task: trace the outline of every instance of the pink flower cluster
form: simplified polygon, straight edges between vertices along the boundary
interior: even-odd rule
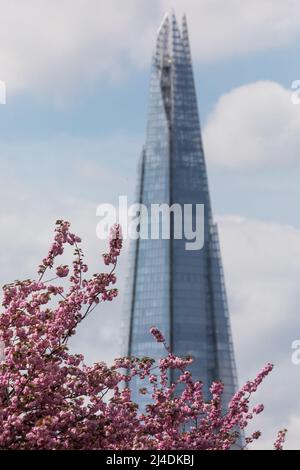
[[[263,405],[257,405],[251,410],[249,406],[250,396],[274,367],[269,364],[260,372],[254,381],[248,382],[232,399],[227,410],[222,404],[223,384],[215,381],[210,388],[211,398],[208,402],[203,395],[203,384],[199,381],[194,381],[188,367],[192,361],[191,357],[180,358],[174,355],[165,344],[165,338],[157,328],[152,328],[151,333],[159,343],[164,343],[168,354],[157,363],[149,357],[125,357],[116,359],[113,365],[109,366],[102,362],[87,367],[82,355],[69,353],[68,340],[76,331],[76,327],[102,301],[112,300],[118,293],[113,286],[116,282],[114,271],[122,246],[120,226],[113,226],[109,251],[104,257],[105,264],[114,266],[109,273],[100,273],[86,279],[87,268],[80,245],[80,238],[70,232],[70,223],[58,220],[55,231],[55,237],[48,254],[39,267],[37,280],[20,281],[4,286],[3,311],[0,316],[0,342],[2,353],[0,360],[0,449],[171,449],[228,450],[237,441],[240,430],[245,428],[252,417],[263,410]],[[149,400],[145,410],[140,410],[131,398],[130,383],[136,378],[144,382],[139,392]],[[54,264],[69,244],[75,248],[73,265]],[[69,280],[66,287],[44,280],[45,272],[53,269],[59,281],[62,278]],[[274,444],[276,449],[281,449],[286,434],[282,430]],[[261,435],[257,432],[246,438],[246,443],[251,443]]]
[[[287,431],[288,430],[284,429],[280,431],[279,430],[277,437],[277,438],[274,444],[274,449],[277,450],[282,450],[283,448],[283,444],[284,444]]]
[[[165,343],[165,339],[161,332],[157,329],[158,328],[153,327],[150,329],[150,333],[153,335],[157,342]]]
[[[120,225],[115,224],[111,229],[110,238],[110,250],[108,254],[104,254],[103,256],[105,264],[108,265],[110,264],[115,265],[116,263],[122,247],[122,236],[121,229]]]

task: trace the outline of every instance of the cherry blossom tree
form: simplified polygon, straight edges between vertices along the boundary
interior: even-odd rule
[[[0,449],[158,449],[229,450],[238,440],[240,430],[245,430],[252,418],[263,411],[263,405],[250,406],[250,397],[274,367],[268,363],[253,381],[249,381],[232,398],[225,413],[222,404],[223,383],[215,382],[210,386],[211,400],[205,400],[201,381],[194,381],[188,369],[193,359],[176,357],[169,349],[161,332],[153,327],[150,332],[156,341],[164,343],[167,355],[157,362],[150,358],[125,357],[116,359],[111,367],[102,362],[87,366],[82,355],[70,353],[68,345],[69,339],[74,335],[79,324],[103,301],[111,301],[117,296],[115,268],[122,246],[121,230],[117,225],[112,228],[109,244],[109,252],[103,256],[104,264],[109,268],[109,272],[87,276],[88,270],[80,244],[80,238],[72,233],[68,222],[57,221],[54,240],[47,255],[39,266],[36,280],[18,281],[3,287],[3,310],[0,316],[0,338],[2,353],[0,360]],[[143,384],[139,392],[149,397],[148,404],[142,411],[131,399],[130,382],[137,377]],[[68,245],[74,248],[74,260],[72,265],[59,264],[59,260]],[[286,430],[279,432],[274,448],[282,449]],[[246,445],[259,438],[261,432],[257,431],[244,439]],[[169,384],[169,370],[176,371],[174,383]]]

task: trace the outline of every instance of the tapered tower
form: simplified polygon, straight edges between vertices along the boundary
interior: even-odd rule
[[[190,369],[194,377],[202,380],[208,388],[213,379],[221,379],[225,385],[225,400],[229,400],[236,388],[236,370],[218,237],[217,228],[213,221],[197,105],[186,19],[184,16],[180,30],[173,14],[167,14],[159,28],[152,66],[146,141],[140,159],[136,200],[150,208],[151,204],[204,204],[204,247],[200,250],[186,250],[186,239],[139,239],[131,243],[129,259],[129,271],[123,330],[123,353],[127,355],[159,357],[163,354],[162,345],[154,342],[149,332],[150,327],[156,326],[163,332],[174,353],[180,356],[193,355],[194,362]],[[142,400],[136,387],[133,398],[138,401]]]

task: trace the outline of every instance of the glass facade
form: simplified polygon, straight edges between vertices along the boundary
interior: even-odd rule
[[[197,105],[187,28],[184,16],[180,32],[174,14],[165,17],[159,30],[153,59],[150,88],[147,135],[139,166],[136,201],[144,204],[150,209],[150,204],[205,204],[204,247],[197,251],[186,251],[186,239],[138,239],[131,243],[129,258],[129,269],[123,326],[123,355],[158,357],[164,354],[163,346],[155,342],[148,330],[154,325],[162,331],[174,353],[180,356],[193,355],[194,362],[190,369],[194,377],[202,380],[208,388],[213,379],[221,379],[225,385],[225,400],[229,400],[236,388],[236,371],[217,230],[213,222]],[[133,391],[135,401],[142,403],[137,383]]]

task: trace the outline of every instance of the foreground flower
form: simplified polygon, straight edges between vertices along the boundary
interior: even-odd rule
[[[210,387],[211,399],[207,402],[203,396],[203,384],[199,381],[194,381],[188,369],[192,361],[191,357],[180,358],[174,355],[167,346],[163,335],[155,326],[150,330],[156,341],[165,344],[167,354],[157,363],[149,357],[138,358],[132,357],[118,358],[110,368],[103,361],[90,366],[85,365],[82,355],[69,353],[68,339],[75,334],[77,326],[92,312],[99,303],[112,300],[117,296],[115,269],[122,246],[120,226],[114,226],[111,233],[108,253],[104,255],[104,263],[112,267],[109,272],[86,277],[88,270],[80,245],[81,239],[70,232],[70,223],[63,221],[57,221],[54,240],[47,255],[39,266],[37,279],[20,281],[4,286],[3,311],[0,316],[0,449],[171,449],[228,450],[238,441],[239,431],[246,428],[250,420],[264,409],[262,404],[250,409],[249,399],[274,367],[270,364],[266,365],[255,379],[246,383],[244,387],[234,395],[227,409],[222,406],[223,383],[216,381]],[[132,381],[137,379],[143,383],[139,390],[149,404],[142,410],[132,401],[130,387]],[[56,262],[68,245],[74,248],[73,267]],[[281,431],[274,445],[276,449],[282,449],[286,431]],[[245,442],[250,443],[259,438],[261,432],[257,431],[246,438]],[[64,286],[54,284],[57,279],[64,278]],[[175,378],[174,383],[169,384],[170,370]],[[44,278],[49,271],[50,281]]]
[[[286,435],[287,431],[286,429],[279,431],[278,434],[277,438],[274,444],[274,448],[277,450],[282,450]]]

